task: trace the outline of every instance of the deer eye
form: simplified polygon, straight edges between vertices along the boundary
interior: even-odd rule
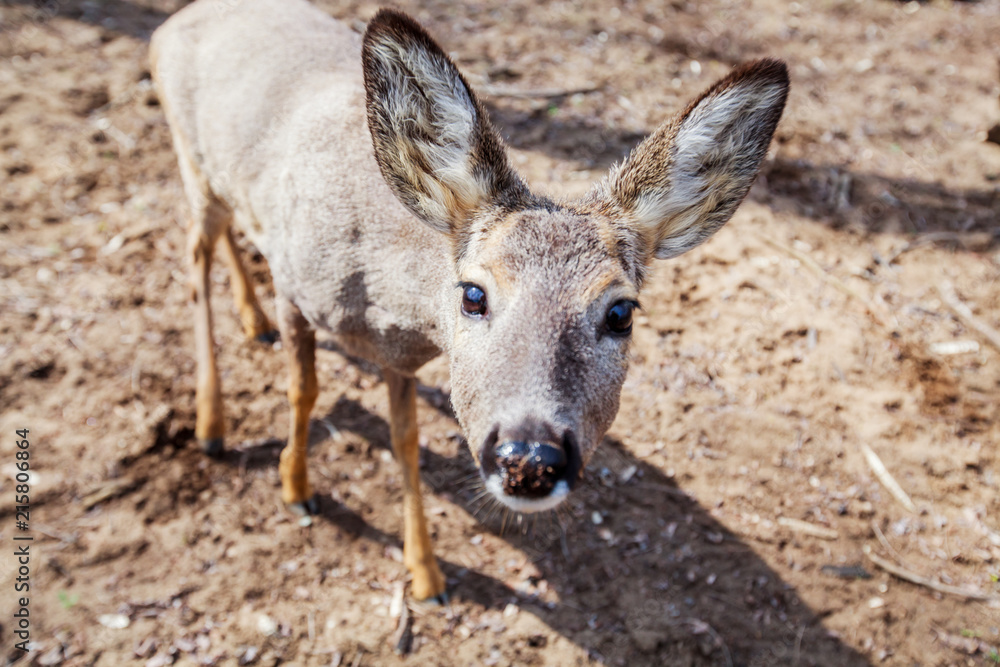
[[[473,284],[463,284],[462,309],[463,313],[471,317],[480,318],[485,316],[488,311],[486,294],[481,288]]]
[[[606,325],[609,332],[617,336],[626,336],[632,331],[632,317],[635,303],[631,301],[619,301],[612,306],[609,310],[606,317]]]

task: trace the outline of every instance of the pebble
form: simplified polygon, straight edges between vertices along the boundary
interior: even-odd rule
[[[630,465],[621,472],[619,476],[619,480],[623,485],[629,481],[634,477],[638,470],[638,467],[635,465]]]
[[[98,617],[98,622],[103,626],[112,629],[124,629],[129,627],[130,623],[129,617],[123,614],[103,614]]]
[[[272,636],[278,633],[278,623],[273,619],[265,614],[261,614],[257,620],[257,628],[260,633],[266,636]]]

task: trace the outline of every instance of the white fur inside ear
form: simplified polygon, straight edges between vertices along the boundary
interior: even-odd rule
[[[376,55],[392,81],[385,104],[385,109],[398,137],[406,137],[399,159],[421,187],[417,196],[427,214],[448,220],[481,204],[488,196],[490,185],[477,177],[473,168],[473,154],[479,123],[476,107],[453,66],[421,48],[409,48],[384,38],[374,46]]]
[[[749,82],[720,91],[702,100],[683,120],[675,136],[666,188],[647,191],[637,198],[631,211],[636,224],[652,232],[659,240],[656,257],[664,259],[679,255],[705,240],[716,229],[705,229],[702,224],[704,217],[735,190],[748,185],[756,175],[756,163],[749,173],[744,167],[760,150],[762,140],[760,118],[780,102],[784,94],[784,87],[770,83]]]

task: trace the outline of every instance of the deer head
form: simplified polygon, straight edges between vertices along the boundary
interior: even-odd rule
[[[649,265],[655,260],[676,257],[703,242],[727,222],[752,185],[785,105],[789,85],[785,64],[768,58],[740,66],[654,132],[580,201],[556,202],[532,194],[511,167],[505,147],[474,92],[447,56],[420,26],[404,14],[384,9],[371,22],[364,40],[363,63],[369,124],[377,161],[391,190],[414,215],[450,240],[451,254],[440,259],[451,267],[452,282],[444,288],[441,321],[449,342],[453,404],[487,488],[505,505],[524,513],[553,508],[569,494],[617,413],[621,388],[627,371],[632,318]]]

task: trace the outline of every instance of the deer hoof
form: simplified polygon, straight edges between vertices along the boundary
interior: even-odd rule
[[[255,336],[256,341],[265,344],[273,345],[280,338],[280,334],[278,330],[269,330]]]
[[[449,605],[450,599],[447,590],[437,595],[422,601],[424,604],[437,607],[438,606],[444,607]]]
[[[302,502],[289,503],[285,504],[289,511],[298,516],[312,516],[318,514],[319,508],[318,498],[315,495]]]
[[[199,439],[199,444],[204,453],[211,457],[219,457],[224,451],[224,439],[220,437],[214,438]]]

